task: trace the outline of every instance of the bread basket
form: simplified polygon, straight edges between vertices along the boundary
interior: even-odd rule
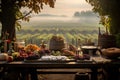
[[[120,57],[120,48],[109,48],[105,49],[102,49],[101,52],[102,52],[102,56],[106,57],[107,58],[116,58]]]

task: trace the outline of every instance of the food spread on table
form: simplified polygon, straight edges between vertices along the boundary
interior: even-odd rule
[[[88,54],[83,54],[80,50],[78,51],[76,47],[74,45],[70,45],[70,47],[68,49],[64,48],[60,51],[52,51],[47,48],[43,47],[43,45],[39,47],[37,45],[33,44],[29,44],[23,48],[21,48],[18,52],[14,52],[10,55],[9,55],[6,53],[1,53],[0,56],[0,61],[9,61],[7,62],[16,61],[31,61],[35,60],[42,61],[67,61],[65,62],[70,61],[74,61],[72,60],[80,62],[84,61],[89,62],[92,60],[94,61],[95,60],[98,62],[103,62],[107,59],[95,57],[94,58]],[[103,55],[104,53],[104,55],[108,53],[110,54],[111,52],[115,52],[113,53],[117,52],[117,55],[120,50],[119,48],[109,48],[107,49],[102,49],[101,51]],[[118,57],[120,55],[119,53]]]
[[[80,53],[77,53],[77,49],[74,45],[70,45],[70,47],[68,49],[64,48],[58,51],[50,50],[42,45],[40,47],[34,44],[30,44],[26,45],[24,48],[20,48],[18,52],[12,52],[11,55],[9,55],[6,53],[4,53],[0,54],[0,61],[6,61],[10,62],[13,61],[17,61],[32,60],[41,60],[42,62],[42,60],[46,61],[44,60],[49,61],[64,61],[73,60],[74,58],[74,62],[76,60],[89,60],[90,58],[91,57],[87,54],[83,54],[79,52]]]
[[[71,44],[67,45],[67,46],[66,48],[64,42],[64,38],[56,36],[53,36],[51,39],[50,48],[46,47],[47,46],[43,43],[39,46],[38,46],[35,44],[29,44],[24,47],[20,47],[19,46],[18,51],[12,51],[10,54],[10,51],[8,55],[8,53],[1,53],[0,56],[0,61],[9,61],[7,62],[16,61],[30,61],[34,60],[45,61],[72,61],[74,61],[72,60],[81,62],[84,61],[88,61],[88,62],[94,59],[94,60],[97,58],[92,58],[91,60],[92,55],[88,53],[90,52],[86,50],[96,50],[92,52],[94,52],[94,55],[97,55],[96,52],[98,49],[96,46],[84,46],[76,47],[76,46]],[[108,48],[106,49],[101,49],[100,52],[101,52],[99,56],[101,55],[108,56],[106,57],[104,58],[110,58],[115,57],[113,58],[120,57],[120,49],[118,48]],[[59,45],[61,46],[59,49]],[[100,58],[101,60],[103,59],[101,58]],[[62,43],[57,43],[60,42]],[[99,58],[98,60],[100,61]],[[84,50],[86,51],[83,51]]]

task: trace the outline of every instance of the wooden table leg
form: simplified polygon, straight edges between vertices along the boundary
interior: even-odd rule
[[[31,69],[30,76],[31,74],[31,80],[38,80],[37,71],[37,69]]]
[[[119,68],[117,67],[112,67],[108,66],[110,67],[104,67],[104,70],[105,80],[120,80],[119,75],[120,77],[119,73],[120,75],[119,70]]]
[[[23,69],[21,72],[22,78],[21,76],[22,80],[38,80],[37,71],[37,69],[31,68],[26,68],[28,69]],[[29,77],[29,75],[30,75],[30,76]]]
[[[90,69],[92,70],[91,76],[91,80],[98,80],[97,75],[98,77],[98,70],[99,69],[95,68]]]
[[[24,70],[24,68],[21,72],[21,80],[29,80],[29,73],[27,69]]]

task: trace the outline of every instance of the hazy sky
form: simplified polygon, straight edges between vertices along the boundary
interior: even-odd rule
[[[73,16],[74,12],[78,11],[82,11],[91,10],[92,8],[90,4],[86,3],[86,1],[84,0],[56,0],[55,7],[56,8],[50,8],[50,7],[45,5],[43,11],[42,9],[41,13],[45,13],[58,15],[62,15]]]
[[[42,14],[48,14],[61,16],[59,15],[64,15],[67,17],[56,17],[58,16],[54,17],[56,16],[52,17],[52,16],[47,17],[43,16],[45,17],[41,16],[43,17],[39,16],[35,16],[31,18],[30,22],[34,22],[47,21],[47,20],[50,21],[59,21],[57,20],[61,21],[65,21],[63,22],[70,21],[75,21],[75,22],[80,20],[81,19],[77,19],[73,17],[73,16],[76,11],[80,12],[81,11],[92,10],[92,8],[90,4],[89,4],[84,0],[56,0],[55,4],[55,8],[50,8],[49,5],[45,5],[43,6],[43,10],[40,11],[42,12],[37,15]]]

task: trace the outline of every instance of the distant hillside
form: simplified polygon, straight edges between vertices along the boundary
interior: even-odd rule
[[[59,15],[47,14],[40,14],[36,16],[47,17],[68,17],[65,15]]]
[[[83,18],[87,17],[85,18],[90,17],[98,17],[99,15],[98,14],[91,11],[84,11],[78,12],[78,11],[74,13],[74,17],[85,17]]]

